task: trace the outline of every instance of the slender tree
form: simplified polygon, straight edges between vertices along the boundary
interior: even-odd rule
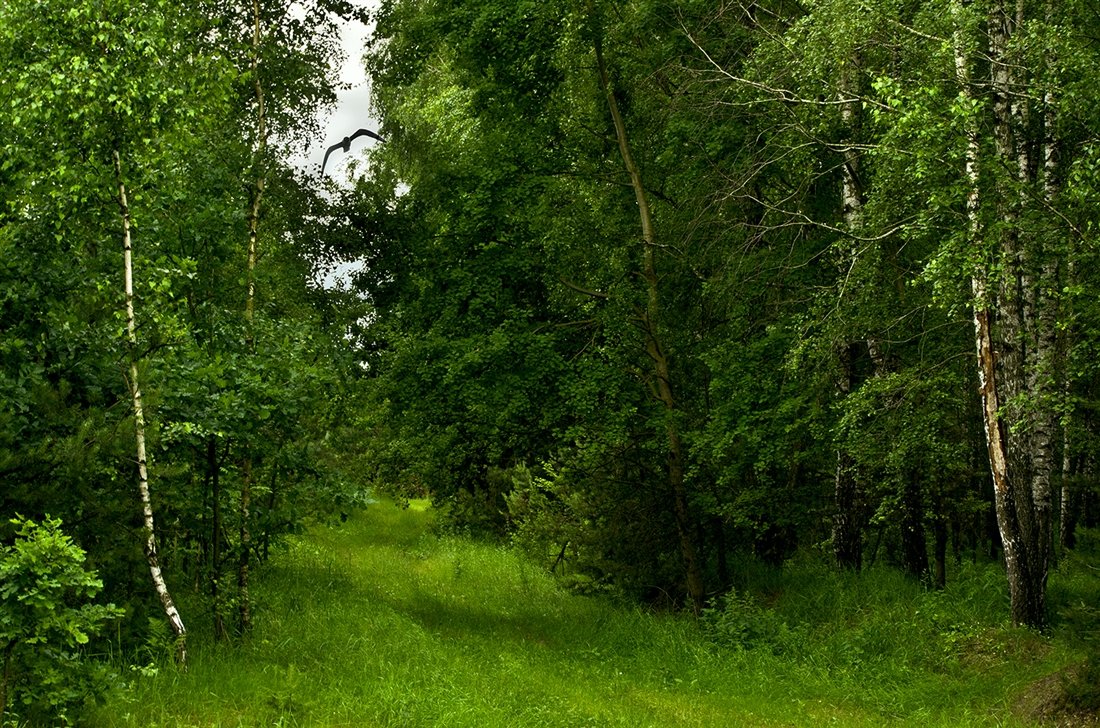
[[[116,183],[123,247],[124,296],[127,339],[128,381],[133,410],[136,449],[137,481],[145,534],[143,548],[155,591],[176,639],[176,659],[181,666],[186,664],[187,650],[186,641],[187,631],[162,574],[158,556],[155,523],[149,484],[145,415],[139,372],[139,358],[134,296],[134,277],[130,211],[120,154],[116,148],[112,153]]]
[[[695,615],[700,614],[705,604],[705,586],[695,538],[696,526],[690,512],[689,493],[685,475],[686,459],[685,448],[677,420],[678,404],[674,391],[669,357],[661,330],[660,280],[656,261],[657,241],[647,193],[640,170],[632,154],[627,131],[609,75],[602,48],[601,31],[597,31],[594,47],[600,86],[606,98],[620,154],[636,199],[642,236],[642,264],[640,273],[646,285],[646,301],[644,310],[640,314],[645,340],[646,354],[652,362],[652,389],[665,411],[664,427],[667,438],[667,478],[676,524],[688,592]]]

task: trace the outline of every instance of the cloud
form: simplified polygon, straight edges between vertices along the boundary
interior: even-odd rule
[[[370,105],[371,93],[370,81],[366,75],[362,59],[365,47],[371,28],[357,21],[351,20],[342,25],[340,41],[344,51],[345,60],[338,79],[349,88],[338,91],[336,104],[332,109],[320,111],[318,115],[323,137],[313,141],[304,154],[292,156],[289,161],[300,169],[315,171],[319,169],[327,148],[360,128],[377,129],[380,122],[371,115]],[[348,155],[338,152],[333,154],[326,169],[326,175],[338,181],[346,179],[347,163],[354,159],[361,158],[363,150],[378,143],[374,140],[364,138],[355,141]],[[379,0],[366,0],[363,5],[372,9],[377,7]]]

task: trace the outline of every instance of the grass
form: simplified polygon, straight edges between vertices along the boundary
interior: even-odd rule
[[[959,579],[953,593],[930,594],[888,571],[842,576],[809,564],[753,576],[757,592],[744,591],[700,622],[672,614],[654,614],[604,598],[576,596],[562,589],[551,576],[507,548],[437,534],[423,503],[404,510],[382,503],[338,526],[317,528],[274,557],[256,587],[255,633],[243,644],[232,648],[193,637],[190,668],[131,671],[129,687],[95,710],[92,726],[202,726],[631,726],[951,726],[1024,725],[1012,716],[1013,696],[1070,660],[1069,652],[1054,642],[1001,626],[1003,583],[978,570]],[[992,599],[988,614],[973,610]]]

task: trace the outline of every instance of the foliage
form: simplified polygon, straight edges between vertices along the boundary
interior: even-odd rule
[[[1078,546],[1061,562],[1051,593],[1062,605],[1058,615],[1060,625],[1071,637],[1084,657],[1081,664],[1066,673],[1063,686],[1067,707],[1074,711],[1100,712],[1100,624],[1100,580],[1095,563],[1100,551],[1100,535],[1093,531],[1082,532]]]
[[[8,725],[4,717],[9,715],[16,725],[22,722],[72,725],[85,702],[102,697],[112,678],[106,666],[88,656],[89,643],[109,621],[123,614],[117,607],[91,602],[102,588],[102,580],[85,567],[86,553],[61,531],[61,520],[48,518],[40,523],[21,518],[11,519],[17,535],[13,544],[0,547],[0,655],[2,662],[0,693],[0,723]]]
[[[1034,505],[1042,548],[1060,536],[1071,559],[1090,559],[1073,534],[1096,524],[1100,370],[1096,203],[1100,180],[1097,18],[1088,3],[985,0],[815,0],[811,2],[388,0],[369,10],[343,0],[202,0],[181,6],[160,0],[10,0],[0,8],[0,129],[0,512],[61,515],[103,579],[105,596],[128,607],[118,633],[124,650],[140,650],[154,598],[139,580],[144,527],[133,504],[129,391],[118,265],[120,182],[130,191],[138,335],[161,563],[174,590],[226,640],[225,616],[248,603],[248,569],[298,543],[311,522],[352,518],[374,491],[433,500],[444,543],[459,551],[457,534],[487,536],[479,552],[446,562],[457,582],[473,562],[492,563],[505,539],[574,590],[674,608],[715,595],[700,636],[671,619],[670,660],[719,653],[721,665],[826,665],[854,685],[883,669],[897,683],[935,663],[966,674],[964,653],[1035,666],[989,610],[1005,610],[987,433],[1005,434],[1016,506]],[[365,62],[383,138],[346,190],[288,164],[287,154],[318,137],[316,110],[333,102],[340,24],[369,16],[375,27]],[[308,671],[283,665],[286,691],[259,699],[280,720],[309,720]],[[982,409],[974,321],[989,313],[993,385],[1004,387],[998,413]],[[395,696],[392,711],[374,722],[446,721]],[[320,274],[348,260],[361,264],[348,289],[326,289]],[[816,557],[832,547],[837,562],[869,573],[833,575]],[[472,593],[446,616],[484,618]],[[1042,593],[1049,559],[1028,572]],[[532,599],[561,597],[545,579]],[[417,606],[418,625],[444,629]],[[1091,623],[1087,607],[1059,617]],[[611,721],[605,709],[569,717]],[[793,594],[823,614],[792,609]],[[485,588],[484,603],[508,598]]]
[[[703,615],[704,628],[718,644],[735,649],[767,649],[776,654],[796,654],[807,645],[807,631],[789,627],[776,612],[760,605],[751,595],[738,593],[736,589],[732,589],[719,598]]]
[[[1091,222],[1096,96],[1082,85],[1096,50],[1088,38],[1095,21],[1077,7],[1027,3],[1006,23],[1008,64],[989,64],[1001,3],[827,1],[708,5],[683,0],[556,6],[467,0],[445,4],[394,1],[383,5],[367,62],[387,140],[347,207],[343,247],[371,263],[358,284],[375,308],[359,335],[376,412],[367,416],[379,481],[448,503],[455,519],[497,531],[504,497],[515,542],[596,584],[682,594],[687,544],[693,540],[712,594],[730,585],[729,560],[748,551],[779,564],[803,547],[837,547],[835,524],[853,523],[855,564],[884,559],[939,587],[946,577],[949,550],[1001,545],[982,517],[993,504],[975,364],[973,279],[987,269],[1000,302],[993,333],[1004,350],[1026,352],[1003,406],[1016,455],[1013,482],[1053,482],[1059,461],[1080,473],[1094,444],[1093,306],[1080,293],[1095,284]],[[636,177],[653,210],[652,277],[643,274],[635,179],[623,173],[623,140],[637,163]],[[1023,315],[1023,325],[1050,337],[1011,343],[1012,289],[1044,308],[1042,321]],[[670,432],[682,441],[686,505],[668,491]],[[1011,65],[1025,94],[1012,106],[992,93],[991,74]],[[523,463],[535,471],[509,495],[505,474]],[[1027,252],[997,260],[994,251],[1019,237]],[[1010,132],[1021,154],[1011,165],[1000,159]],[[1064,444],[1051,439],[1055,413],[1067,424]],[[622,129],[612,123],[608,98],[621,109]],[[969,219],[971,191],[982,203]]]
[[[120,308],[118,182],[126,182],[133,229],[139,377],[145,397],[153,496],[167,581],[208,586],[241,559],[240,527],[251,531],[256,555],[263,558],[280,535],[300,529],[306,517],[332,515],[359,497],[365,485],[339,467],[330,435],[343,424],[356,396],[352,361],[342,353],[343,318],[332,316],[332,301],[314,286],[311,253],[298,234],[324,212],[312,179],[278,159],[289,146],[316,137],[315,110],[334,100],[330,67],[340,59],[335,36],[342,18],[361,14],[345,2],[296,3],[293,13],[281,2],[241,3],[217,1],[180,6],[162,3],[7,3],[0,12],[0,56],[13,71],[1,80],[5,105],[0,124],[7,133],[3,160],[4,206],[0,214],[0,323],[5,331],[0,351],[0,470],[5,480],[0,506],[5,510],[62,515],[103,575],[109,597],[128,606],[123,643],[140,645],[154,601],[139,567],[144,531],[132,493],[133,463],[128,386],[119,364],[125,351]],[[268,204],[261,221],[255,321],[249,332],[244,327],[248,192],[241,179],[266,170]],[[257,485],[246,523],[237,514],[245,451]],[[266,91],[268,153],[257,159],[256,82]],[[260,48],[253,49],[254,5],[262,28]],[[120,154],[122,179],[114,179],[110,156]]]
[[[613,592],[633,599],[668,605],[678,603],[679,595],[668,591],[667,585],[677,582],[679,569],[670,555],[676,551],[667,524],[673,519],[656,486],[640,489],[635,484],[655,477],[636,462],[647,454],[620,452],[622,471],[607,470],[606,452],[594,443],[590,452],[569,453],[570,461],[553,464],[533,473],[524,468],[517,469],[511,492],[505,497],[513,544],[541,565],[558,574],[561,581],[579,593]]]

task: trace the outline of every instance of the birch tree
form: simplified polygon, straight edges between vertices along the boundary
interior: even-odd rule
[[[118,190],[117,200],[119,208],[122,242],[127,354],[129,374],[128,383],[133,409],[138,488],[145,534],[143,548],[156,594],[162,606],[176,640],[176,657],[181,666],[186,664],[186,628],[164,579],[158,555],[155,522],[149,483],[149,461],[146,444],[145,410],[139,371],[139,357],[134,295],[133,247],[131,233],[131,214],[120,155],[116,148],[112,153]]]
[[[884,76],[877,82],[879,97],[890,110],[879,115],[888,155],[908,155],[909,178],[926,205],[905,233],[911,240],[931,235],[936,226],[946,225],[953,233],[928,259],[924,275],[935,285],[941,302],[971,310],[974,372],[1014,622],[1038,628],[1046,625],[1046,584],[1051,564],[1053,532],[1052,479],[1054,474],[1061,371],[1055,335],[1062,315],[1063,274],[1059,264],[1068,251],[1067,242],[1081,236],[1061,192],[1066,166],[1084,149],[1067,141],[1081,138],[1081,129],[1061,121],[1060,96],[1076,86],[1092,52],[1078,45],[1070,28],[1086,20],[1043,3],[991,1],[930,3],[905,31],[911,53],[924,59],[927,70]],[[934,85],[936,77],[954,81],[948,89]],[[1086,93],[1076,98],[1090,107],[1095,101]]]
[[[966,159],[968,240],[978,253],[972,278],[975,348],[983,415],[1014,622],[1042,628],[1047,620],[1045,594],[1052,553],[1053,521],[1051,482],[1054,469],[1055,387],[1055,327],[1058,316],[1057,256],[1046,242],[1046,235],[1025,223],[1032,206],[1032,193],[1048,206],[1053,202],[1056,170],[1054,149],[1056,129],[1034,132],[1054,125],[1051,92],[1034,93],[1033,79],[1042,71],[1025,62],[1017,43],[1036,11],[1022,2],[1011,6],[1000,0],[986,6],[987,44],[976,44],[989,59],[988,110],[993,131],[993,151],[984,159],[975,127],[969,126]],[[955,5],[955,62],[961,97],[972,102],[976,97],[970,69],[973,53],[967,53],[965,21],[966,9]],[[988,188],[995,198],[983,201],[981,186],[983,176],[992,181]]]
[[[248,181],[244,193],[244,228],[238,231],[242,244],[243,307],[239,304],[240,327],[238,383],[252,392],[243,392],[245,415],[228,437],[236,440],[240,481],[237,504],[236,597],[238,633],[244,634],[251,629],[250,575],[256,542],[253,530],[257,522],[255,495],[257,477],[263,477],[265,449],[259,436],[260,418],[271,412],[263,400],[271,395],[262,384],[272,387],[268,347],[258,340],[266,326],[256,308],[274,294],[257,292],[262,259],[267,252],[260,247],[265,240],[271,247],[289,242],[275,239],[276,234],[289,235],[289,231],[264,231],[270,183],[290,185],[292,176],[278,159],[290,149],[321,144],[316,112],[332,104],[339,56],[337,26],[361,15],[342,2],[326,0],[294,4],[264,0],[245,0],[241,2],[212,2],[210,10],[220,21],[220,32],[211,39],[210,55],[225,54],[236,67],[236,103],[223,112],[239,137],[226,142],[240,154],[225,156],[228,163],[239,166],[229,172]],[[212,584],[217,602],[221,566],[215,563]]]
[[[136,290],[140,275],[135,266],[133,209],[128,178],[129,170],[156,159],[152,140],[180,117],[180,102],[187,90],[194,61],[177,55],[183,46],[175,33],[185,33],[189,21],[163,4],[38,4],[18,4],[7,8],[4,29],[9,32],[27,31],[27,37],[15,43],[23,62],[13,85],[22,113],[16,117],[16,129],[25,133],[33,128],[57,130],[56,144],[30,144],[35,172],[46,180],[65,180],[76,193],[73,213],[95,198],[112,200],[115,208],[115,239],[121,248],[117,295],[124,334],[121,342],[134,429],[136,483],[142,525],[142,544],[153,587],[176,640],[178,662],[186,661],[186,629],[163,574],[158,554],[146,426],[147,414],[143,394],[143,354],[139,334],[139,301]]]

